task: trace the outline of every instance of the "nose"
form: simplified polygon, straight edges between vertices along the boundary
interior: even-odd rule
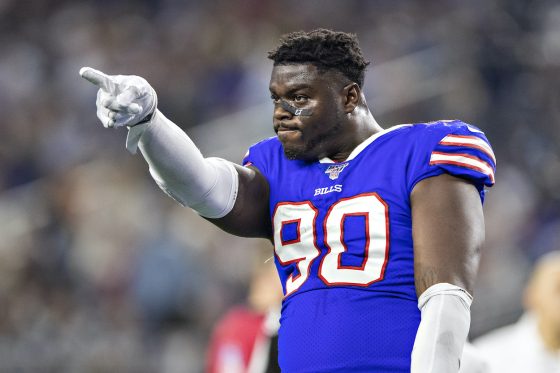
[[[280,104],[281,103],[278,103],[274,105],[274,109],[273,118],[278,121],[286,120],[291,118],[293,115],[292,113],[284,109]]]

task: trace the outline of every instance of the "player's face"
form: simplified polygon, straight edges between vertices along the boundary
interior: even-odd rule
[[[315,160],[336,154],[344,144],[343,125],[344,114],[342,105],[343,99],[341,95],[344,88],[344,81],[334,72],[321,73],[313,64],[293,64],[291,65],[278,65],[273,68],[269,87],[274,104],[273,126],[276,133],[283,146],[285,154],[289,159]],[[287,103],[295,109],[306,109],[310,111],[308,115],[296,115],[282,106],[281,101]]]

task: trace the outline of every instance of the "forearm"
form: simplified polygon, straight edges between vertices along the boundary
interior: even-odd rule
[[[192,208],[203,216],[210,218],[219,218],[225,216],[233,207],[236,198],[238,186],[237,173],[234,166],[230,162],[217,158],[204,158],[200,151],[184,131],[168,119],[161,112],[156,111],[150,123],[145,124],[138,139],[138,145],[149,166],[150,173],[160,188],[181,204]]]
[[[268,221],[268,182],[257,170],[238,166],[221,158],[204,158],[196,146],[182,130],[157,110],[157,96],[154,90],[145,79],[132,75],[108,75],[102,72],[85,66],[80,71],[80,76],[99,87],[96,100],[97,116],[105,128],[121,128],[126,126],[129,130],[125,147],[134,155],[139,147],[149,166],[150,173],[160,188],[184,206],[188,206],[223,229],[235,234],[262,237],[269,237],[270,229]]]
[[[462,288],[446,283],[439,283],[428,288],[419,298],[418,305],[421,312],[421,320],[416,337],[412,355],[411,373],[450,373],[459,371],[463,348],[467,338],[470,325],[470,305],[472,301],[472,296]]]

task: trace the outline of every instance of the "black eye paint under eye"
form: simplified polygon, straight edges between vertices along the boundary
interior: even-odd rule
[[[285,110],[296,116],[308,116],[312,115],[312,110],[310,109],[297,108],[286,101],[284,100],[280,100],[280,104],[284,110]]]

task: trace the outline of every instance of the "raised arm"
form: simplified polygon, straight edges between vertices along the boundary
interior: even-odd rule
[[[106,128],[128,127],[127,149],[134,154],[138,146],[149,166],[150,173],[160,188],[182,205],[191,207],[202,216],[226,231],[236,235],[252,237],[270,237],[270,227],[268,211],[268,182],[256,169],[242,167],[220,158],[205,158],[184,131],[157,110],[157,97],[152,87],[142,78],[135,76],[111,76],[90,68],[84,68],[79,71],[81,76],[99,87],[97,98],[97,116]]]
[[[445,174],[426,179],[417,184],[411,195],[413,228],[415,280],[421,314],[421,321],[415,342],[412,358],[412,372],[432,373],[441,372],[458,372],[462,351],[470,326],[470,306],[472,299],[472,293],[479,260],[479,252],[484,239],[484,222],[480,197],[474,185],[462,179]]]

